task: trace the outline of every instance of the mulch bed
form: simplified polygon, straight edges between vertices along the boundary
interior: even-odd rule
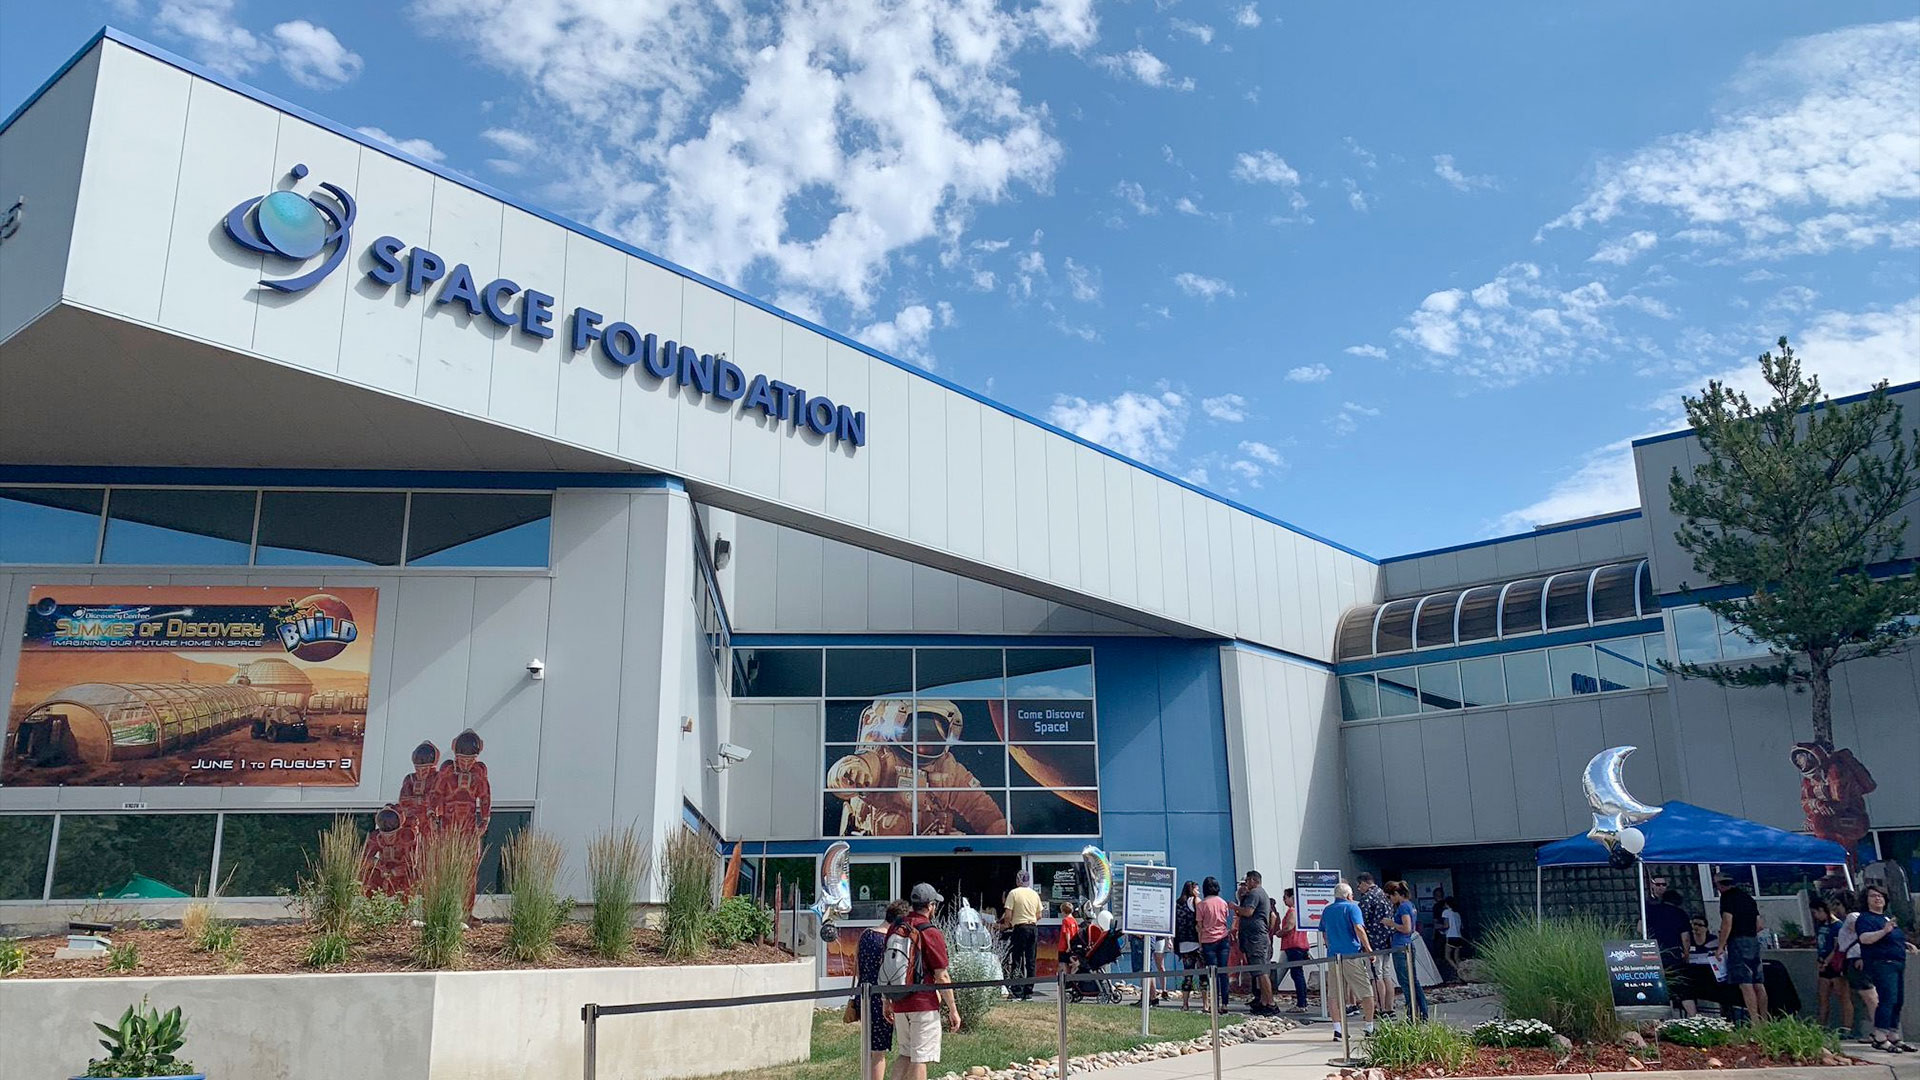
[[[24,970],[10,978],[48,978],[293,973],[314,973],[301,962],[314,933],[304,922],[237,926],[238,955],[235,961],[194,948],[178,927],[120,930],[109,935],[115,946],[131,944],[138,948],[139,961],[130,972],[110,972],[104,960],[54,960],[54,950],[66,943],[64,935],[21,939],[28,957]],[[503,956],[507,926],[497,922],[472,923],[458,970],[514,970],[563,968],[680,966],[696,964],[755,964],[788,962],[792,957],[778,948],[756,944],[710,951],[701,958],[684,961],[669,960],[660,949],[660,934],[647,929],[637,933],[637,947],[624,962],[607,961],[591,950],[585,925],[570,922],[558,930],[554,955],[540,963],[519,963]],[[399,972],[420,970],[411,953],[418,936],[417,928],[402,926],[357,935],[347,963],[324,970],[331,972]]]
[[[1449,1073],[1435,1067],[1407,1070],[1381,1070],[1389,1080],[1420,1080],[1442,1076],[1471,1077],[1637,1071],[1665,1071],[1783,1067],[1830,1064],[1843,1066],[1863,1064],[1844,1055],[1830,1062],[1801,1063],[1770,1058],[1754,1045],[1734,1045],[1702,1049],[1660,1042],[1658,1061],[1644,1061],[1625,1047],[1614,1044],[1579,1046],[1564,1064],[1559,1063],[1557,1051],[1546,1049],[1481,1047],[1462,1069]],[[1374,1070],[1345,1070],[1349,1074],[1360,1078]]]

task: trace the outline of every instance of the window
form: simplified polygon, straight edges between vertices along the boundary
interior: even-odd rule
[[[0,814],[0,900],[40,900],[43,895],[54,820],[52,815]]]
[[[732,653],[732,695],[737,698],[798,697],[816,698],[820,696],[822,685],[822,649],[737,648]]]
[[[1642,563],[1631,563],[1602,567],[1594,577],[1592,601],[1594,622],[1600,622],[1637,617],[1636,598]]]
[[[249,561],[257,496],[257,492],[174,488],[162,489],[116,488],[108,500],[109,515],[103,554],[104,563],[130,565],[246,565]]]
[[[0,488],[0,563],[39,564],[92,563],[96,560],[105,490],[98,488]]]
[[[1452,644],[1455,606],[1460,594],[1456,592],[1430,595],[1422,600],[1417,619],[1415,647],[1426,648]]]
[[[1001,649],[921,649],[916,652],[916,689],[920,695],[953,698],[998,698],[1006,696],[1005,658]],[[1070,659],[1067,666],[1078,666]]]
[[[254,561],[258,565],[304,566],[325,565],[398,566],[407,497],[404,493],[290,491],[265,491],[261,496],[259,533]]]
[[[1642,638],[1649,671],[1649,685],[1654,686],[1664,685],[1665,677],[1664,672],[1659,668],[1660,663],[1669,659],[1667,649],[1667,639],[1665,633],[1646,634]]]
[[[1641,640],[1637,637],[1600,642],[1595,644],[1599,690],[1604,692],[1631,689],[1643,689],[1650,684]]]
[[[335,814],[267,813],[250,814],[228,813],[223,816],[221,838],[220,894],[231,897],[267,897],[295,889],[310,857],[318,854],[320,834],[333,826]],[[372,830],[374,820],[371,814],[352,815],[363,837]]]
[[[1007,649],[1005,659],[1008,698],[1092,698],[1094,688],[1091,650],[1068,648],[1064,649]]]
[[[208,879],[211,871],[216,814],[62,814],[52,894],[53,899],[83,899],[135,893],[145,896],[175,894],[193,896],[208,896]]]
[[[1385,717],[1411,715],[1419,712],[1419,700],[1415,684],[1416,678],[1414,670],[1410,668],[1379,672],[1377,676],[1379,692],[1380,716]]]
[[[1554,697],[1569,697],[1599,692],[1599,686],[1593,648],[1587,644],[1549,649],[1548,656]]]
[[[1340,680],[1340,687],[1343,715],[1350,720],[1362,720],[1378,718],[1380,714],[1378,696],[1373,675],[1344,676]]]
[[[1715,616],[1704,607],[1690,606],[1672,610],[1670,623],[1680,663],[1709,663],[1720,660],[1720,639]]]
[[[792,906],[792,890],[798,884],[800,891],[800,904],[804,906],[813,902],[817,879],[816,859],[811,856],[797,857],[770,857],[763,861],[758,885],[763,896],[777,909],[786,909]]]
[[[1501,658],[1496,656],[1464,660],[1460,662],[1461,697],[1464,707],[1472,707],[1505,704],[1506,695]]]
[[[1492,639],[1496,636],[1497,628],[1498,600],[1500,592],[1500,586],[1483,586],[1466,591],[1460,602],[1458,620],[1458,639],[1460,643]]]
[[[825,690],[827,695],[866,698],[907,695],[912,691],[912,649],[830,649],[825,652]]]
[[[1516,703],[1544,700],[1552,696],[1552,686],[1548,673],[1547,657],[1544,652],[1534,651],[1503,656],[1508,702]]]
[[[477,893],[484,895],[503,895],[509,892],[502,872],[501,853],[507,841],[530,824],[532,815],[530,811],[506,811],[496,810],[492,813],[483,842],[483,853],[477,876]]]
[[[1768,647],[1755,640],[1730,620],[1716,616],[1721,644],[1721,655],[1725,660],[1748,659],[1767,656],[1770,651]]]
[[[1554,630],[1588,626],[1587,598],[1590,575],[1589,570],[1554,575],[1549,581],[1545,594],[1546,629]]]
[[[1377,606],[1369,604],[1349,609],[1343,617],[1337,635],[1337,656],[1342,659],[1354,659],[1372,655],[1372,633]]]
[[[1544,580],[1535,578],[1514,582],[1508,586],[1502,607],[1501,637],[1540,630],[1540,601]]]
[[[413,566],[477,567],[546,567],[549,562],[550,526],[552,498],[549,494],[522,494],[421,492],[413,494],[408,531],[406,564]]]
[[[1376,653],[1386,653],[1409,650],[1413,647],[1412,630],[1413,617],[1419,602],[1417,598],[1392,601],[1385,605],[1379,617],[1376,635]]]
[[[1428,712],[1461,708],[1461,684],[1458,666],[1449,662],[1423,665],[1417,668],[1422,712]]]

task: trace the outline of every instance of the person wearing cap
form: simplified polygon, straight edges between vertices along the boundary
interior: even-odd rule
[[[882,1004],[884,1011],[895,1025],[896,1056],[889,1075],[894,1080],[926,1080],[928,1064],[939,1062],[941,1049],[941,1014],[944,1009],[950,1031],[959,1032],[960,1016],[951,990],[913,992]],[[945,900],[929,883],[915,884],[908,899],[912,909],[906,919],[890,932],[917,935],[916,960],[910,977],[916,982],[943,984],[950,982],[948,945],[942,932],[931,923],[936,906]]]
[[[1030,978],[1034,975],[1037,946],[1037,925],[1041,909],[1040,895],[1031,887],[1031,873],[1023,870],[1016,875],[1016,887],[1006,893],[1001,920],[1008,930],[1010,972],[1009,978]],[[1011,987],[1011,996],[1017,1000],[1030,1000],[1034,992],[1033,984]]]

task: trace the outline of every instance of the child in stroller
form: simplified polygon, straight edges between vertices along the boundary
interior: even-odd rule
[[[1104,932],[1090,923],[1076,934],[1070,954],[1072,967],[1068,970],[1093,974],[1102,973],[1118,958],[1122,950],[1123,939],[1121,934]],[[1069,1001],[1077,1003],[1090,999],[1107,1003],[1118,1003],[1122,1000],[1116,985],[1104,979],[1072,982],[1068,985]]]

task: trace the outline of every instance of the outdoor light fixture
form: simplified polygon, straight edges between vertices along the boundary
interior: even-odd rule
[[[713,545],[713,566],[716,571],[725,569],[730,561],[732,546],[732,542],[723,536],[717,536]]]

